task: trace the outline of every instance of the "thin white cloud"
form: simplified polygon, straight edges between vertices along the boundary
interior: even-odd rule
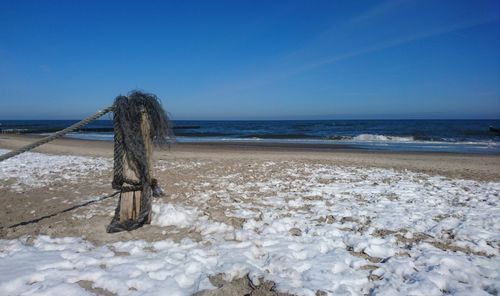
[[[299,48],[287,54],[282,57],[283,60],[292,60],[297,58],[304,54],[318,48],[324,46],[324,41],[330,39],[340,31],[349,30],[353,27],[364,22],[368,22],[385,17],[389,14],[396,12],[399,7],[405,2],[410,0],[390,0],[381,2],[374,6],[368,8],[348,19],[340,23],[330,27],[317,34],[311,39]]]
[[[350,19],[343,24],[343,26],[347,26],[356,24],[372,20],[383,16],[394,11],[395,10],[400,7],[403,3],[409,0],[391,0],[382,2],[377,5],[370,8],[366,10],[360,14]]]
[[[411,35],[403,36],[395,39],[370,46],[349,52],[333,56],[323,59],[311,62],[297,69],[293,73],[293,75],[331,64],[354,57],[378,51],[395,47],[416,41],[421,40],[462,30],[475,27],[481,25],[496,22],[500,20],[498,16],[461,23],[454,24],[423,32],[416,33]]]

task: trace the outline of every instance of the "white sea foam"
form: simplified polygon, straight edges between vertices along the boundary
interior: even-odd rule
[[[411,142],[416,140],[412,137],[404,137],[392,136],[373,134],[361,134],[352,138],[352,141],[356,141],[377,142],[384,142],[388,141],[401,142]]]

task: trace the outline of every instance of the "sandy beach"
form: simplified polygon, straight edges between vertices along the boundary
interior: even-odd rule
[[[499,231],[500,156],[444,153],[406,153],[365,151],[344,146],[322,145],[240,144],[175,144],[155,151],[154,175],[167,193],[153,203],[153,223],[135,231],[107,234],[104,229],[110,221],[117,202],[116,196],[92,204],[95,199],[111,194],[112,142],[61,139],[0,164],[0,197],[4,210],[0,218],[0,267],[1,271],[0,289],[11,296],[33,291],[52,293],[62,286],[78,295],[152,295],[167,290],[174,295],[189,295],[197,292],[201,295],[279,295],[283,293],[302,295],[410,294],[425,291],[426,295],[456,294],[495,295],[500,289]],[[36,136],[0,135],[0,154],[35,141]],[[129,273],[114,272],[125,268]]]

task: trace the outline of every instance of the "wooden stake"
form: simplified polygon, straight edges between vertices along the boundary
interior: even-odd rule
[[[120,208],[120,222],[123,222],[130,219],[134,219],[133,206],[134,194],[133,190],[129,192],[125,192],[121,193]]]
[[[142,191],[131,191],[129,192],[122,192],[121,196],[120,211],[120,222],[123,222],[127,220],[136,220],[141,211],[141,205]],[[147,169],[149,173],[147,177],[150,178],[151,172],[150,174],[152,159],[152,139],[150,135],[150,127],[148,114],[143,111],[141,119],[141,131],[146,150],[147,162]],[[131,170],[127,158],[123,157],[123,175],[127,180],[137,181],[141,180],[141,176],[137,176],[134,171]],[[151,219],[151,209],[148,209],[149,213],[148,217],[145,223],[150,225]]]
[[[152,165],[153,144],[153,140],[151,136],[151,132],[150,119],[148,113],[144,112],[142,114],[141,126],[141,130],[145,147],[147,161],[148,175],[148,184],[151,184],[151,179],[152,171],[151,173]],[[151,224],[152,212],[151,206],[148,210],[149,214],[145,222],[147,224]],[[149,192],[151,196],[148,198],[152,198],[151,188],[148,188]]]

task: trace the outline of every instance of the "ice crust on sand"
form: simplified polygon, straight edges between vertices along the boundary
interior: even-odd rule
[[[201,240],[184,239],[178,242],[164,237],[155,242],[134,240],[94,246],[82,238],[52,238],[45,236],[0,241],[0,290],[10,295],[93,295],[82,283],[91,283],[92,287],[120,295],[187,295],[212,287],[207,276],[222,273],[227,280],[248,275],[255,285],[263,279],[275,282],[277,290],[300,295],[315,295],[318,289],[332,295],[496,295],[500,289],[499,230],[500,212],[499,203],[500,183],[453,179],[410,172],[385,169],[344,167],[327,164],[279,161],[275,162],[255,162],[231,172],[208,171],[205,182],[194,184],[184,181],[194,192],[183,199],[154,202],[153,226],[200,233]],[[192,169],[187,160],[160,161],[159,166]],[[87,162],[98,164],[99,160],[87,158]],[[193,166],[202,167],[204,161],[197,161]],[[215,216],[216,210],[222,211],[223,217]]]

